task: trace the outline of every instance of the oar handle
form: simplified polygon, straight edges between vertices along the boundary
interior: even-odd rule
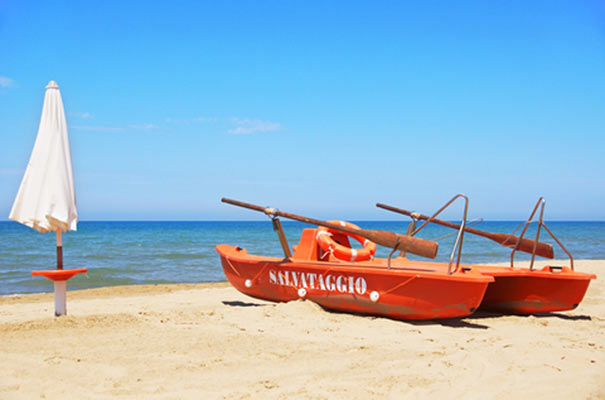
[[[221,201],[222,202],[249,209],[261,212],[266,212],[264,211],[270,208],[266,207],[263,207],[256,205],[240,201],[227,198],[222,198]]]
[[[356,234],[361,236],[380,245],[398,250],[404,251],[421,256],[429,258],[435,258],[438,250],[438,245],[436,242],[386,231],[357,229],[343,226],[329,222],[280,211],[274,208],[264,207],[227,198],[221,198],[222,202],[241,207],[265,213],[270,216],[278,216],[314,225],[321,226],[352,234]]]
[[[519,241],[519,237],[508,234],[487,232],[465,226],[464,231],[470,233],[490,239],[506,247],[513,248],[519,243],[517,250],[532,254],[535,247],[535,253],[540,256],[551,259],[555,257],[553,248],[550,244],[529,239],[523,238]],[[395,207],[380,203],[377,203],[376,206],[384,209],[412,217],[421,220],[428,220],[430,217],[417,213]],[[437,224],[455,229],[459,229],[461,225],[433,218],[431,221]]]

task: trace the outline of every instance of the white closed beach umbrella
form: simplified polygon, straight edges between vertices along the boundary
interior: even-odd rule
[[[30,159],[10,214],[9,219],[22,223],[42,233],[52,231],[56,232],[57,244],[57,271],[33,271],[32,275],[42,275],[55,281],[55,315],[66,315],[65,298],[65,281],[77,273],[86,271],[86,269],[72,270],[63,270],[62,249],[62,232],[76,230],[78,221],[68,131],[60,92],[57,83],[51,80],[47,86],[38,133]]]

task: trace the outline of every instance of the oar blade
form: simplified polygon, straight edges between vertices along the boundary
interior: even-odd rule
[[[368,239],[382,246],[410,253],[424,257],[433,259],[436,257],[438,249],[438,243],[423,239],[386,231],[370,230],[361,230],[363,231],[362,235]]]
[[[522,238],[517,249],[517,250],[531,254],[534,252],[534,246],[535,248],[535,254],[542,257],[552,259],[554,258],[554,250],[551,244],[541,242],[537,242],[530,239]],[[508,248],[515,248],[519,237],[506,234],[493,234],[489,238]]]

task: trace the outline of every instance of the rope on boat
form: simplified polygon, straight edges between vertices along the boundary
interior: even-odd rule
[[[401,287],[405,286],[407,284],[418,277],[418,275],[413,275],[415,276],[411,276],[410,278],[403,282],[384,292],[381,294],[387,294],[400,288]]]
[[[235,273],[240,277],[241,277],[241,274],[239,272],[233,265],[226,256],[225,258],[224,256],[224,258],[227,262],[228,264]]]
[[[262,274],[269,265],[269,263],[266,263],[262,269],[253,277],[252,281],[256,281],[258,277]]]

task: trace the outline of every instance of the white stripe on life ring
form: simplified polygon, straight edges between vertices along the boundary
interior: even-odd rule
[[[332,235],[333,237],[333,234],[327,231],[320,230],[317,232],[316,239],[317,240],[319,239],[321,235],[326,234],[331,237]]]
[[[351,253],[352,253],[350,261],[352,262],[356,260],[357,254],[357,250],[355,249],[351,249]]]

